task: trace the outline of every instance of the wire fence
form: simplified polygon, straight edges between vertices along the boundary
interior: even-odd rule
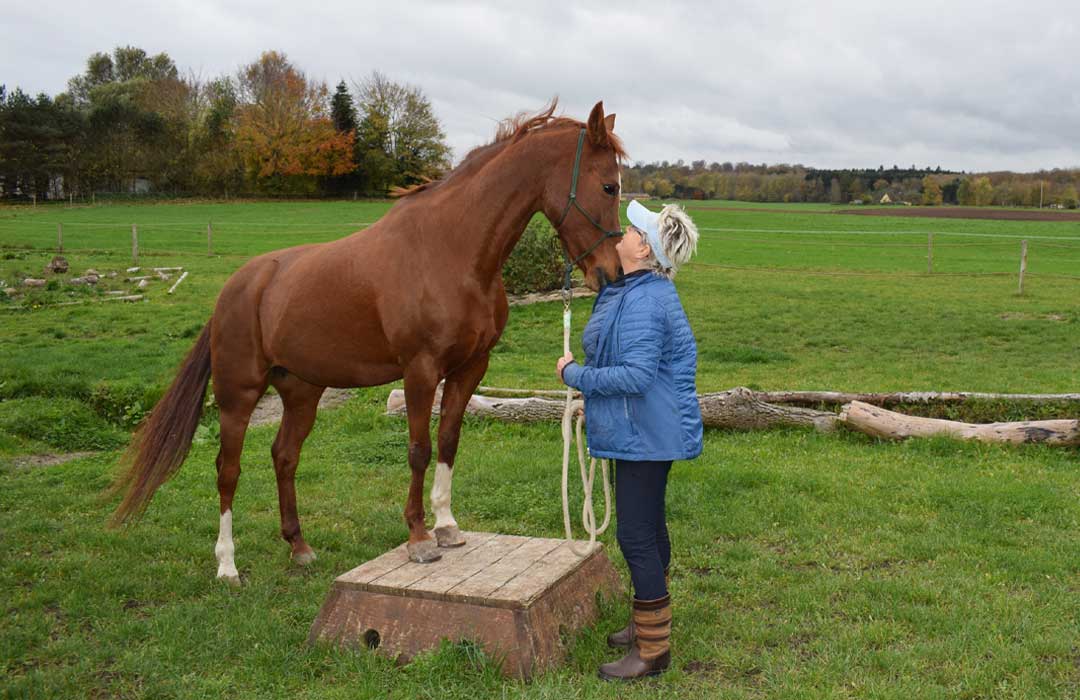
[[[1073,237],[1041,234],[950,231],[945,232],[727,227],[703,227],[698,257],[687,267],[693,268],[830,277],[1018,277],[1021,291],[1024,277],[1080,281],[1080,235]],[[244,258],[297,244],[335,240],[373,225],[373,221],[296,222],[240,220],[210,221],[151,221],[147,222],[34,220],[0,219],[0,251],[32,250],[84,254],[130,255],[135,263],[139,256],[181,256],[204,255],[227,258]]]

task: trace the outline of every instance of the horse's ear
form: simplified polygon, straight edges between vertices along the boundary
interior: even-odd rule
[[[604,119],[604,123],[607,130],[610,133],[614,131],[615,122],[616,114],[609,114]]]
[[[593,108],[587,122],[587,132],[590,139],[591,143],[597,146],[604,146],[608,144],[608,126],[604,115],[603,104],[601,100]]]

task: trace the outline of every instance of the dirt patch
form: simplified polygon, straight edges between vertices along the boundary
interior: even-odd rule
[[[693,660],[684,665],[684,671],[691,674],[713,674],[717,672],[720,667],[718,663],[714,661],[707,661]]]
[[[253,413],[250,421],[250,425],[262,425],[281,421],[283,407],[279,394],[266,394],[259,401]],[[319,409],[334,408],[346,402],[352,395],[352,389],[344,389],[328,388],[323,394],[319,403]]]
[[[999,315],[1000,319],[1008,321],[1040,321],[1063,322],[1068,322],[1069,316],[1062,314],[1041,314],[1025,312],[1006,312]]]
[[[998,209],[987,207],[962,207],[946,206],[944,207],[905,207],[854,209],[844,209],[832,213],[848,215],[927,218],[971,219],[1021,221],[1066,222],[1080,221],[1080,211]]]
[[[34,455],[22,456],[15,458],[13,462],[15,467],[20,468],[34,468],[54,466],[78,459],[94,455],[98,453],[91,451],[82,451],[84,452],[60,453],[49,453]]]

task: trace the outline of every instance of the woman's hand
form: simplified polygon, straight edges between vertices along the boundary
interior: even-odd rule
[[[573,353],[567,353],[558,359],[556,366],[556,373],[559,380],[563,381],[562,373],[565,366],[574,360]]]

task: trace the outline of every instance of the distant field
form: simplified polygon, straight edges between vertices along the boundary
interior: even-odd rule
[[[714,203],[686,202],[703,233],[698,255],[677,280],[701,345],[700,386],[708,391],[743,384],[769,388],[825,388],[855,390],[945,389],[999,391],[1065,391],[1075,386],[1075,332],[1080,318],[1080,227],[1070,223],[879,218],[811,213],[819,208],[788,205],[770,211],[700,208]],[[141,261],[148,266],[185,266],[192,274],[171,298],[157,284],[147,291],[147,303],[8,310],[0,321],[8,330],[0,341],[0,396],[65,395],[84,397],[101,381],[160,387],[212,310],[214,298],[227,276],[252,255],[296,244],[338,238],[377,220],[390,205],[379,202],[281,202],[228,204],[208,203],[0,210],[0,279],[15,285],[22,276],[39,274],[56,243],[57,224],[63,224],[65,249],[74,269],[122,270],[130,265],[131,223],[137,223]],[[558,310],[554,304],[515,309],[486,381],[517,386],[552,386],[547,357],[557,346]],[[1029,241],[1026,295],[1016,296],[1021,238]],[[927,240],[934,234],[933,275],[927,275]],[[212,223],[214,257],[206,257],[206,224]],[[576,323],[584,324],[590,301],[577,302]],[[64,300],[64,291],[42,297],[42,304]],[[19,305],[0,297],[0,308]],[[107,286],[135,291],[112,281]]]
[[[625,601],[610,602],[599,624],[568,640],[568,664],[527,684],[502,680],[496,663],[471,644],[447,644],[402,668],[374,654],[304,646],[307,630],[334,576],[404,541],[402,510],[407,482],[405,423],[381,414],[388,387],[361,390],[341,408],[320,415],[296,474],[301,519],[320,560],[304,571],[290,565],[281,540],[269,453],[274,426],[249,431],[236,507],[237,561],[245,586],[233,591],[213,580],[217,511],[212,420],[206,418],[184,469],[156,496],[143,523],[121,534],[102,528],[113,504],[100,497],[132,426],[148,410],[208,318],[221,285],[250,256],[272,249],[347,235],[386,213],[386,202],[179,203],[175,204],[0,210],[0,279],[9,284],[40,271],[52,256],[59,222],[73,270],[122,271],[130,265],[131,223],[137,223],[142,266],[183,266],[192,273],[171,297],[154,281],[143,303],[99,302],[96,293],[57,286],[30,299],[0,297],[0,584],[7,595],[0,626],[0,695],[17,697],[544,698],[1074,698],[1080,691],[1080,477],[1076,450],[962,444],[941,440],[886,444],[850,433],[708,431],[703,457],[674,467],[668,510],[673,541],[674,669],[656,682],[626,689],[597,681],[594,666],[613,657],[603,638],[628,615]],[[745,385],[764,389],[1077,391],[1080,314],[1080,232],[1076,224],[823,215],[819,206],[734,207],[727,203],[686,203],[703,232],[698,256],[676,279],[699,344],[699,390]],[[558,427],[466,420],[454,489],[454,513],[466,529],[560,537]],[[552,364],[561,351],[560,304],[515,307],[484,382],[496,385],[555,389]],[[22,455],[73,450],[95,453],[63,465],[36,468],[13,466]],[[1024,296],[1016,295],[1020,239],[1029,240],[1029,273]],[[587,319],[591,299],[575,300],[575,339]],[[927,239],[934,233],[934,274],[927,274]],[[206,255],[206,223],[213,223],[215,256]],[[120,276],[100,286],[135,292]],[[611,531],[603,539],[625,575]]]
[[[1029,208],[1018,209],[993,207],[964,207],[948,206],[946,207],[876,207],[843,209],[839,213],[856,215],[937,218],[951,218],[1026,221],[1075,222],[1080,221],[1080,212]]]
[[[685,202],[703,232],[698,254],[677,281],[700,344],[699,388],[704,391],[743,385],[764,389],[905,390],[964,390],[998,392],[1075,392],[1077,325],[1080,321],[1080,227],[1067,223],[822,215],[820,207],[787,205],[752,211],[723,202]],[[70,400],[113,424],[128,428],[144,414],[170,379],[173,369],[211,314],[216,295],[230,273],[255,254],[302,243],[329,240],[363,229],[390,208],[387,202],[196,202],[175,204],[0,209],[0,280],[10,285],[39,274],[52,255],[60,224],[72,270],[124,271],[131,263],[131,225],[137,225],[141,264],[148,267],[184,266],[191,274],[172,297],[163,294],[168,285],[157,281],[145,292],[146,302],[52,306],[64,302],[101,299],[93,292],[65,287],[0,301],[0,399],[22,399],[30,417],[44,410],[35,399]],[[506,333],[496,348],[485,383],[517,387],[556,388],[549,366],[558,348],[558,304],[514,308]],[[41,432],[30,419],[0,429],[23,437],[0,440],[0,454],[20,451]],[[1025,296],[1016,294],[1020,239],[1030,242]],[[79,450],[102,442],[73,436],[44,441]],[[128,293],[139,292],[121,276],[98,286]],[[577,335],[587,318],[590,300],[575,301]],[[927,274],[927,242],[933,233],[933,274]],[[213,257],[207,256],[207,224],[213,227]]]

